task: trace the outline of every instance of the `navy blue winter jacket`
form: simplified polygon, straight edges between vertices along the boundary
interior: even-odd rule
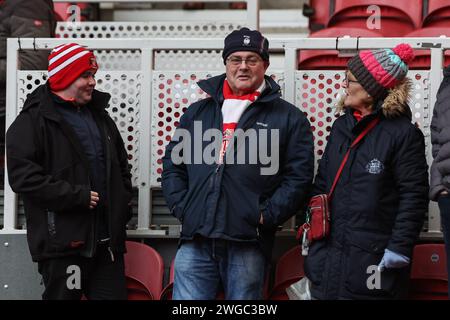
[[[259,157],[254,165],[249,160],[244,164],[238,164],[235,151],[233,164],[228,161],[221,165],[215,163],[207,164],[203,159],[200,164],[189,164],[185,162],[177,165],[171,159],[172,151],[178,142],[174,139],[168,144],[163,161],[162,186],[164,195],[173,215],[182,222],[181,239],[192,239],[196,234],[210,238],[218,238],[239,241],[259,241],[266,253],[270,253],[276,228],[295,214],[307,198],[312,180],[314,167],[313,140],[309,122],[301,111],[291,104],[280,98],[280,87],[270,78],[266,76],[266,88],[258,100],[250,105],[241,116],[236,130],[243,129],[246,133],[253,131],[263,135],[267,132],[268,149],[272,147],[273,129],[279,129],[279,141],[274,146],[279,159],[279,167],[276,173],[269,175],[261,174],[261,169],[270,165],[263,165]],[[183,129],[187,130],[192,137],[192,141],[200,142],[203,138],[194,135],[194,121],[201,121],[203,135],[207,129],[214,128],[222,132],[222,117],[221,108],[223,100],[222,88],[225,74],[199,82],[199,86],[211,97],[192,104],[182,116],[175,136]],[[207,152],[211,141],[203,141],[200,145],[202,151]],[[250,156],[248,139],[245,144],[245,156],[247,160]],[[190,147],[182,151],[190,150],[193,159],[195,150],[195,142]],[[259,224],[261,212],[264,220],[263,226]]]
[[[409,80],[391,90],[387,98],[376,105],[374,112],[357,122],[349,108],[333,125],[324,154],[320,161],[317,175],[315,179],[313,194],[328,193],[341,163],[351,143],[364,129],[374,117],[380,117],[380,121],[361,141],[350,153],[334,192],[331,203],[331,227],[330,236],[326,239],[314,242],[305,261],[305,273],[312,283],[311,290],[312,296],[318,299],[385,299],[404,298],[407,290],[408,268],[386,269],[380,274],[374,273],[383,256],[385,248],[411,258],[414,243],[418,238],[428,206],[428,180],[424,138],[422,132],[411,123],[411,112],[407,104],[412,84]]]

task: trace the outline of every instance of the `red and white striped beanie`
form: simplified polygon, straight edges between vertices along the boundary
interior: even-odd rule
[[[55,47],[51,52],[48,59],[49,63],[48,68],[49,83],[51,91],[59,91],[64,89],[71,85],[79,76],[88,70],[92,69],[97,70],[98,68],[94,54],[86,48],[75,43],[68,44],[65,44]]]

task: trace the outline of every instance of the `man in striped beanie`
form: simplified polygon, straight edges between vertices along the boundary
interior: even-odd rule
[[[67,100],[75,99],[76,103],[83,104],[89,102],[95,83],[94,76],[98,68],[95,56],[92,52],[81,46],[75,43],[71,43],[58,46],[54,48],[49,56],[48,75],[48,80],[50,89],[59,96],[63,96]],[[89,81],[83,81],[83,79],[87,79],[87,75],[92,77]],[[74,85],[75,81],[78,83]]]
[[[33,261],[37,262],[45,287],[42,299],[80,299],[82,295],[89,299],[127,299],[124,269],[125,228],[131,212],[130,203],[132,191],[126,151],[120,134],[114,122],[105,110],[111,95],[94,89],[96,84],[95,75],[98,67],[93,53],[84,47],[74,43],[54,47],[49,57],[48,80],[29,95],[20,114],[7,131],[7,158],[9,182],[14,191],[21,194],[26,209],[28,242]]]

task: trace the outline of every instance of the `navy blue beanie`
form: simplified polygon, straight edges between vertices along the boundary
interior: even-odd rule
[[[259,31],[255,30],[251,30],[247,28],[242,28],[242,29],[233,31],[225,38],[224,43],[224,47],[222,56],[225,63],[228,56],[233,53],[239,51],[250,51],[258,53],[264,61],[269,61],[269,42]]]

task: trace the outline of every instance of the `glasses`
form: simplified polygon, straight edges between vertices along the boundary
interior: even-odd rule
[[[345,72],[345,77],[343,81],[346,86],[350,85],[348,84],[351,83],[359,83],[358,81],[349,79],[348,76],[347,72],[346,74]]]
[[[227,63],[231,64],[233,66],[239,66],[244,62],[249,66],[255,67],[259,62],[263,61],[262,60],[256,57],[250,57],[246,59],[242,59],[241,57],[233,56],[228,58],[227,59]]]

